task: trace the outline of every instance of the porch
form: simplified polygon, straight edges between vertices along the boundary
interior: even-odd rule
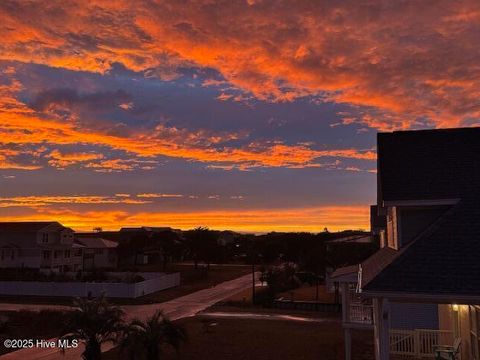
[[[479,313],[479,307],[470,305],[444,304],[431,304],[438,308],[436,317],[437,321],[428,326],[429,317],[414,311],[405,311],[406,308],[414,309],[413,305],[425,307],[426,312],[429,308],[429,303],[414,304],[389,302],[385,299],[374,299],[374,330],[376,349],[376,359],[381,360],[407,360],[434,359],[477,360],[479,354],[478,347],[480,340],[478,335]],[[401,315],[405,319],[407,326],[402,328],[395,327],[399,324],[398,318],[392,316],[398,309],[402,310]],[[417,326],[421,323],[427,327]],[[403,304],[399,309],[398,304]]]

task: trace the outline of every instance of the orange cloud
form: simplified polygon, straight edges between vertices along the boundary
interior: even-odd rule
[[[63,153],[58,150],[54,150],[49,154],[45,156],[52,159],[47,162],[52,166],[55,167],[63,168],[67,166],[79,163],[95,160],[101,159],[104,157],[102,154],[86,153],[72,152],[74,153]]]
[[[183,198],[184,196],[185,195],[179,194],[169,194],[151,193],[144,193],[136,195],[139,198]]]
[[[233,211],[229,210],[178,212],[157,212],[149,213],[145,212],[131,213],[123,211],[91,211],[84,213],[66,210],[51,210],[16,216],[0,216],[0,221],[24,221],[55,220],[77,230],[90,231],[101,224],[102,228],[115,230],[123,226],[137,226],[141,225],[164,226],[171,226],[176,228],[187,229],[199,226],[207,226],[213,229],[229,229],[239,231],[260,232],[275,231],[308,231],[317,232],[321,231],[326,227],[331,230],[358,229],[367,229],[369,225],[369,206],[322,206],[324,207],[301,208],[270,210],[265,209]]]
[[[263,99],[275,101],[289,101],[305,95],[319,95],[328,100],[373,108],[379,119],[357,119],[371,126],[389,127],[381,119],[383,115],[391,119],[396,127],[409,127],[426,117],[436,126],[460,125],[480,116],[480,87],[478,38],[480,3],[476,0],[400,2],[371,2],[367,4],[353,0],[341,2],[297,1],[254,1],[236,0],[221,2],[198,0],[185,6],[177,1],[145,2],[117,1],[113,2],[57,1],[44,4],[21,1],[0,3],[0,13],[2,17],[0,59],[39,63],[68,69],[106,73],[116,61],[135,71],[148,71],[147,75],[170,79],[176,77],[175,67],[189,64],[216,69],[234,86]]]
[[[149,201],[124,198],[120,198],[101,196],[93,196],[75,195],[73,196],[27,196],[5,197],[0,197],[0,208],[15,207],[42,207],[55,204],[133,204],[147,204]]]

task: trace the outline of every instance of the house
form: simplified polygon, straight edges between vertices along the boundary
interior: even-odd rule
[[[81,237],[75,239],[75,244],[82,248],[83,252],[83,270],[89,270],[94,268],[99,269],[99,268],[108,269],[117,268],[118,262],[118,256],[117,251],[118,243],[106,239],[94,237]]]
[[[0,268],[31,268],[55,271],[59,272],[76,271],[82,268],[82,249],[73,243],[74,231],[64,226],[57,222],[0,222]]]
[[[164,246],[169,243],[172,244],[177,244],[183,236],[181,230],[168,227],[153,227],[143,226],[141,227],[125,227],[120,229],[119,234],[119,250],[121,253],[119,260],[122,265],[126,266],[135,265],[154,264],[165,263],[168,259],[168,254],[166,254]]]
[[[480,141],[480,128],[432,130],[378,133],[378,214],[388,216],[379,251],[360,264],[336,270],[331,277],[341,285],[346,359],[351,359],[351,329],[374,330],[375,360],[434,358],[472,360],[480,359]]]

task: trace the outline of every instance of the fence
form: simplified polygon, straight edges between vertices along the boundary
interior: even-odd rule
[[[180,285],[180,273],[167,274],[161,273],[138,273],[146,280],[135,283],[126,283],[118,282],[114,283],[102,282],[56,282],[0,281],[0,295],[53,296],[76,297],[98,296],[104,293],[107,297],[122,298],[135,298],[155,292]]]
[[[446,330],[418,329],[413,330],[391,329],[390,332],[390,354],[417,357],[427,357],[434,358],[434,347],[438,345],[453,345],[453,332]]]

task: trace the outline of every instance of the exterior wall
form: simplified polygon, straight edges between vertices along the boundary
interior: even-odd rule
[[[459,336],[462,339],[461,348],[462,359],[472,360],[476,360],[480,359],[480,306],[459,305],[457,311],[459,322]]]
[[[391,328],[396,329],[414,330],[415,329],[439,329],[439,312],[437,304],[406,303],[392,303],[390,305],[390,324]]]
[[[63,272],[68,271],[76,271],[82,269],[83,260],[82,256],[77,252],[78,248],[68,248],[62,247],[60,248],[54,248],[42,251],[50,251],[49,259],[44,259],[42,253],[42,268],[49,268],[55,271]]]
[[[84,249],[84,260],[83,264],[85,269],[100,268],[117,268],[118,264],[118,258],[117,254],[116,249],[112,248],[105,248],[101,249]]]
[[[19,268],[23,267],[34,268],[39,268],[41,261],[41,254],[39,249],[28,249],[8,248],[4,248],[0,250],[1,253],[0,258],[0,268]]]
[[[15,281],[4,281],[0,282],[0,294],[5,295],[23,295],[46,296],[56,296],[77,297],[98,296],[104,293],[109,297],[134,298],[176,286],[180,285],[180,273],[169,274],[157,273],[140,273],[147,280],[137,283],[98,283],[76,282],[37,282]]]

